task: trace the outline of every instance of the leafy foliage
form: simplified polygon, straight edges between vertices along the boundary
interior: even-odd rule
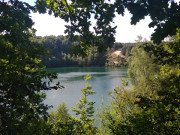
[[[89,101],[87,99],[89,95],[93,95],[95,92],[91,90],[91,87],[87,82],[85,88],[81,89],[81,91],[83,95],[77,104],[77,107],[73,107],[72,110],[77,113],[75,114],[80,117],[79,118],[75,118],[69,114],[67,109],[65,103],[61,103],[57,109],[56,113],[52,111],[50,114],[50,116],[48,119],[48,125],[52,126],[51,127],[51,133],[54,135],[62,134],[63,135],[85,135],[92,135],[96,134],[97,130],[96,127],[93,126],[94,120],[95,119],[90,117],[92,117],[94,112],[94,108],[93,106],[95,102]],[[85,81],[86,81],[92,78],[90,77],[92,76],[88,75],[85,77]]]
[[[129,57],[130,51],[135,45],[135,44],[129,47],[128,44],[115,43],[111,49],[109,49],[105,52],[98,52],[97,47],[93,47],[89,48],[88,53],[89,54],[88,56],[84,58],[80,56],[70,55],[69,52],[71,47],[76,45],[78,43],[72,42],[71,43],[67,36],[47,36],[45,37],[33,37],[31,40],[37,43],[39,43],[43,45],[44,47],[50,51],[50,53],[43,57],[42,58],[42,62],[47,68],[58,67],[80,66],[127,66],[127,62],[125,58],[117,55],[113,55],[114,52],[121,49],[124,54],[127,57]],[[116,61],[116,63],[113,62]]]
[[[83,56],[87,56],[88,54],[88,48],[96,46],[98,50],[98,51],[102,51],[106,50],[106,48],[110,47],[115,41],[114,35],[116,27],[111,26],[112,23],[115,16],[115,12],[114,12],[116,8],[114,5],[109,3],[104,0],[90,0],[86,1],[80,0],[73,0],[69,1],[65,0],[56,1],[52,0],[44,1],[46,0],[38,0],[37,3],[37,8],[46,6],[49,10],[47,10],[49,14],[53,13],[55,17],[59,17],[67,22],[71,24],[66,26],[66,31],[65,31],[69,36],[71,41],[77,41],[80,43],[75,47],[71,47],[71,51],[75,54],[77,55],[79,54]],[[90,31],[91,24],[91,20],[93,17],[96,21],[96,25],[94,27],[93,25],[94,32]],[[43,8],[42,13],[44,10]],[[120,12],[120,10],[117,11]]]
[[[135,131],[138,134],[178,134],[180,133],[179,126],[180,128],[179,121],[179,116],[178,118],[179,112],[179,89],[180,91],[179,82],[180,82],[179,75],[179,53],[180,55],[179,50],[177,46],[179,46],[179,40],[177,37],[177,40],[172,42],[164,43],[160,45],[153,45],[153,44],[149,46],[145,43],[145,50],[149,53],[146,53],[150,56],[153,55],[155,56],[152,62],[157,62],[152,64],[155,65],[159,64],[158,69],[159,67],[159,73],[152,73],[155,75],[154,78],[157,85],[151,85],[155,83],[152,83],[144,82],[139,78],[141,78],[140,74],[136,74],[135,77],[137,78],[137,82],[139,82],[146,85],[154,90],[156,90],[156,94],[148,95],[149,94],[144,95],[140,93],[138,95],[138,99],[135,104],[137,104],[140,108],[140,113],[136,114],[133,116],[131,116],[132,123],[135,129],[140,129]],[[142,87],[138,87],[138,83],[136,83],[135,88],[140,89]],[[147,74],[143,78],[148,76],[149,77]],[[179,33],[178,31],[177,36],[178,37]],[[144,125],[143,129],[142,125]],[[150,88],[148,91],[151,90]],[[148,69],[145,70],[148,71]]]
[[[14,134],[12,133],[20,134],[25,132],[29,133],[33,133],[37,130],[35,128],[30,131],[30,127],[36,126],[36,121],[41,125],[43,124],[43,120],[39,119],[41,117],[47,117],[48,114],[47,111],[49,107],[42,102],[46,97],[44,93],[41,93],[41,90],[48,90],[61,88],[59,83],[54,86],[50,85],[50,84],[54,78],[57,78],[56,73],[46,73],[42,64],[40,58],[48,52],[42,46],[36,43],[30,42],[30,37],[34,35],[32,27],[33,23],[29,15],[31,10],[34,9],[26,3],[16,0],[14,1],[1,1],[0,4],[0,68],[0,110],[1,114],[0,117],[1,125],[0,129],[2,134]],[[41,79],[47,78],[49,81],[45,82]],[[42,134],[37,132],[36,134]]]
[[[128,9],[132,15],[131,20],[131,24],[135,24],[148,15],[150,16],[152,21],[151,22],[149,25],[149,27],[155,27],[155,31],[152,35],[152,39],[154,42],[159,44],[163,39],[169,35],[172,36],[176,34],[176,28],[179,28],[180,21],[179,20],[179,13],[178,13],[180,9],[179,4],[173,0],[135,0],[125,0],[125,5]]]
[[[107,49],[108,47],[112,47],[115,41],[114,35],[116,31],[116,26],[112,26],[113,21],[116,12],[119,14],[124,15],[124,9],[127,8],[132,15],[131,20],[131,24],[135,24],[149,15],[152,21],[150,22],[149,27],[156,27],[155,31],[152,35],[152,39],[155,43],[159,43],[165,38],[170,35],[171,36],[175,35],[176,31],[176,28],[179,28],[179,11],[180,9],[179,4],[171,0],[115,0],[114,2],[102,0],[90,0],[86,1],[80,0],[70,0],[72,1],[62,0],[57,1],[51,0],[37,0],[36,5],[36,10],[43,13],[47,12],[50,14],[54,14],[55,17],[59,17],[70,23],[70,24],[66,26],[66,32],[70,38],[71,41],[79,42],[76,47],[71,47],[72,52],[77,55],[88,56],[88,50],[92,45],[92,47],[96,46],[99,52]],[[90,27],[92,26],[91,20],[94,19],[97,25],[93,26],[94,32],[90,31]]]
[[[129,118],[128,120],[128,116],[132,115],[135,110],[135,108],[133,104],[134,103],[134,99],[130,97],[129,93],[128,95],[127,87],[128,83],[127,80],[122,80],[122,85],[118,87],[116,87],[112,93],[110,93],[112,100],[111,98],[110,104],[106,107],[102,106],[99,113],[98,112],[98,116],[102,125],[101,129],[100,130],[101,132],[99,133],[108,134],[124,134],[126,135],[133,134],[133,130],[131,128],[131,124]]]
[[[154,64],[154,59],[156,59],[156,58],[153,54],[149,54],[144,50],[143,46],[154,46],[153,43],[149,42],[150,43],[143,43],[139,45],[138,45],[131,50],[131,55],[133,56],[128,57],[128,74],[132,83],[135,87],[133,88],[134,90],[134,94],[137,95],[142,94],[140,95],[147,96],[151,96],[155,97],[156,93],[159,88],[160,87],[158,83],[160,68],[155,62]]]
[[[95,102],[89,101],[87,100],[89,99],[87,99],[89,95],[91,95],[95,94],[95,91],[91,90],[92,86],[87,83],[86,83],[84,88],[82,89],[81,90],[81,91],[83,95],[77,104],[77,105],[76,109],[74,106],[72,110],[77,113],[75,114],[80,116],[79,117],[78,119],[80,122],[80,127],[78,127],[79,131],[79,134],[86,135],[84,134],[88,135],[91,135],[96,134],[96,127],[93,126],[94,118],[90,118],[92,117],[94,112],[95,112],[94,110],[94,106],[93,106]],[[89,75],[88,75],[85,77],[85,81],[89,80],[90,78],[91,80],[91,76]]]
[[[76,132],[74,128],[76,124],[76,122],[74,118],[70,116],[70,113],[69,115],[68,110],[64,102],[62,103],[61,103],[57,109],[57,111],[55,112],[51,111],[50,114],[50,115],[47,122],[51,127],[51,133],[54,135],[60,135],[58,134],[65,135],[69,135],[76,134]]]

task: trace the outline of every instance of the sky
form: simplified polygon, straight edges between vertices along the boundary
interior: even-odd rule
[[[118,15],[117,14],[114,20],[115,24],[113,25],[117,25],[116,33],[115,38],[116,38],[116,42],[126,43],[129,42],[135,42],[135,41],[139,35],[140,35],[147,40],[150,40],[151,34],[152,34],[154,30],[153,28],[149,28],[148,25],[151,20],[149,16],[145,17],[145,19],[140,21],[140,22],[135,25],[131,25],[130,22],[131,14],[126,10],[124,16]],[[61,19],[60,18],[56,18],[51,15],[45,14],[31,13],[31,15],[32,19],[35,23],[33,27],[37,30],[36,33],[37,36],[45,36],[54,35],[56,36],[61,35],[65,35],[64,32],[66,23]],[[33,5],[35,0],[22,0],[24,1],[32,5]],[[95,24],[95,21],[92,21],[92,24]],[[178,1],[180,0],[176,0],[174,1]]]

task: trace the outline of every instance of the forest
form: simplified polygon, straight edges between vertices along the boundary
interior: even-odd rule
[[[179,2],[172,0],[115,0],[111,2],[103,0],[36,0],[34,6],[19,0],[2,0],[0,3],[0,135],[102,135],[176,135],[180,134],[180,39],[180,9]],[[128,80],[124,79],[122,85],[116,88],[110,94],[111,99],[108,105],[104,105],[103,100],[100,107],[95,114],[94,101],[88,101],[88,96],[95,94],[88,80],[92,78],[90,74],[85,77],[85,87],[81,89],[82,96],[76,106],[72,108],[76,116],[70,115],[65,103],[61,103],[55,112],[47,113],[51,107],[43,102],[46,98],[44,91],[59,90],[63,89],[61,82],[53,83],[53,79],[57,79],[57,73],[51,72],[46,72],[46,67],[71,66],[128,66]],[[135,24],[141,20],[146,16],[151,16],[151,21],[148,27],[154,27],[155,29],[150,42],[138,42],[135,44],[127,44],[115,43],[116,26],[111,25],[116,14],[124,15],[125,9],[128,9],[131,14],[131,24]],[[37,37],[33,28],[33,22],[30,16],[30,12],[34,12],[43,14],[48,13],[60,18],[67,22],[65,33],[69,36],[65,37],[61,36]],[[126,60],[120,58],[116,65],[110,63],[115,59],[111,53],[120,48]],[[92,17],[96,20],[96,25],[93,33],[90,29]],[[131,88],[127,87],[129,79],[133,85]],[[99,121],[98,127],[93,125],[95,120]],[[45,83],[43,79],[49,80]]]
[[[127,65],[127,60],[125,60],[129,57],[132,47],[136,46],[136,44],[134,43],[115,43],[112,47],[107,49],[107,51],[99,52],[97,51],[97,47],[93,47],[89,48],[88,52],[88,56],[84,57],[75,55],[68,53],[70,52],[70,48],[75,45],[75,43],[69,41],[68,37],[64,36],[48,36],[44,37],[36,37],[32,38],[32,41],[43,45],[44,48],[49,49],[49,53],[46,56],[42,57],[42,64],[46,66],[47,68],[60,67],[68,67],[79,66],[83,67],[88,66],[96,66],[121,67],[126,67]],[[124,57],[115,54],[113,53],[117,50],[121,50],[121,52]]]

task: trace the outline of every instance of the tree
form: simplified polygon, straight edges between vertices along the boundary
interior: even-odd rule
[[[157,26],[154,33],[152,35],[152,40],[157,43],[160,43],[163,39],[169,35],[172,36],[176,34],[176,28],[179,28],[180,24],[179,17],[179,9],[180,11],[179,3],[174,2],[174,0],[116,0],[113,2],[102,0],[89,0],[85,2],[84,0],[73,0],[69,1],[65,0],[56,1],[52,0],[38,0],[36,3],[36,7],[39,12],[43,13],[47,11],[50,15],[53,13],[55,17],[59,17],[67,22],[71,24],[66,26],[66,32],[69,36],[72,41],[82,41],[76,47],[72,47],[72,51],[76,54],[80,54],[84,56],[88,55],[87,49],[91,46],[97,46],[99,51],[103,51],[112,46],[115,40],[114,36],[116,27],[112,27],[113,20],[116,12],[119,14],[124,15],[125,7],[129,10],[132,15],[131,20],[131,24],[135,24],[145,17],[149,15],[152,20],[149,25],[149,27],[153,27]],[[91,19],[96,19],[96,26],[93,27],[95,32],[91,32],[90,29],[91,23]]]
[[[136,48],[136,47],[132,49],[132,55],[129,59],[129,72],[130,76],[134,83],[133,89],[136,90],[134,95],[136,95],[137,99],[135,103],[139,108],[139,113],[130,116],[130,120],[135,133],[138,134],[179,134],[180,132],[179,127],[180,129],[179,119],[178,115],[180,110],[179,105],[179,92],[180,88],[179,84],[180,82],[179,73],[180,69],[179,64],[180,60],[179,58],[180,54],[179,47],[179,31],[178,31],[176,40],[172,42],[165,42],[158,45],[150,43],[145,43],[141,45],[141,47]],[[144,95],[143,91],[147,91]]]
[[[132,15],[131,20],[131,24],[135,24],[145,17],[149,15],[150,16],[152,21],[150,22],[149,27],[156,27],[155,30],[155,31],[152,35],[152,40],[156,43],[160,43],[163,39],[167,37],[168,35],[173,36],[176,34],[176,28],[179,28],[180,24],[179,17],[179,9],[180,11],[179,3],[178,3],[173,0],[131,0],[125,0],[124,2],[125,8],[126,6]]]
[[[52,111],[50,113],[50,117],[48,119],[48,123],[54,124],[57,120],[64,121],[62,122],[68,121],[66,120],[70,117],[70,113],[69,115],[68,110],[65,103],[63,102],[60,104],[59,105],[56,112]]]
[[[116,27],[111,26],[112,20],[113,22],[113,17],[115,17],[115,6],[112,4],[108,3],[103,0],[90,0],[86,1],[80,0],[74,0],[70,1],[64,0],[57,1],[51,0],[48,1],[44,0],[38,0],[36,3],[36,7],[40,10],[38,11],[43,13],[47,11],[50,15],[51,14],[53,13],[55,17],[59,17],[67,22],[71,22],[69,23],[71,24],[66,26],[66,31],[65,31],[69,36],[71,41],[77,41],[80,43],[74,47],[72,47],[71,52],[72,50],[75,55],[80,54],[83,56],[87,56],[88,54],[88,48],[91,46],[95,46],[97,47],[99,51],[105,51],[107,47],[112,46],[115,40],[114,36],[115,30]],[[98,24],[93,27],[95,32],[90,31],[91,21],[92,17],[97,20],[96,24]]]
[[[135,39],[136,43],[139,43],[143,41],[143,39],[142,35],[138,35],[136,41]]]
[[[137,122],[143,120],[145,120],[147,124],[139,123],[140,127],[144,126],[144,128],[138,131],[137,134],[148,134],[146,133],[155,134],[180,134],[179,127],[180,127],[179,122],[179,117],[177,117],[179,114],[179,106],[176,105],[179,104],[179,89],[180,91],[179,84],[179,53],[180,55],[179,46],[179,38],[175,41],[169,43],[159,44],[165,37],[170,36],[174,36],[178,31],[177,36],[178,36],[179,30],[178,30],[180,21],[179,20],[179,8],[180,10],[179,4],[173,1],[165,0],[166,1],[158,0],[150,0],[152,1],[146,0],[144,1],[140,0],[135,1],[129,1],[126,3],[128,8],[132,14],[131,23],[135,24],[146,16],[149,15],[153,21],[149,25],[149,27],[154,27],[156,26],[154,34],[151,36],[154,42],[158,43],[158,45],[144,45],[144,49],[149,56],[154,55],[155,57],[153,63],[159,64],[160,73],[156,78],[158,86],[156,85],[157,92],[158,98],[154,99],[152,97],[148,97],[140,95],[137,104],[142,110],[142,113],[135,116],[133,122]],[[133,125],[139,125],[137,123]],[[138,129],[138,127],[135,128]]]
[[[16,0],[12,0],[8,1],[1,1],[0,4],[0,113],[0,122],[1,124],[0,129],[2,134],[20,134],[25,132],[35,134],[32,132],[36,129],[28,128],[33,124],[38,123],[37,121],[41,122],[40,117],[47,117],[49,107],[42,102],[45,98],[45,94],[40,91],[42,90],[48,90],[61,88],[59,83],[54,86],[50,86],[50,84],[54,78],[58,78],[57,77],[56,73],[46,73],[44,70],[45,67],[41,64],[40,58],[48,52],[40,45],[36,43],[31,42],[30,39],[34,34],[34,29],[32,29],[33,23],[29,15],[33,7],[26,3]],[[45,77],[48,81],[42,81]]]
[[[134,86],[133,85],[133,90],[135,95],[139,95],[148,96],[153,95],[154,98],[158,89],[159,89],[158,86],[160,67],[158,64],[154,63],[154,60],[157,58],[152,54],[150,54],[145,51],[143,47],[144,45],[149,46],[153,45],[152,41],[148,43],[142,43],[133,48],[132,47],[131,54],[133,56],[128,57],[128,75],[130,78],[131,82]]]
[[[49,126],[50,124],[51,128],[51,133],[54,135],[60,135],[58,134],[65,135],[69,135],[76,134],[75,127],[76,126],[76,122],[74,118],[70,116],[70,113],[69,115],[68,110],[64,102],[60,104],[59,105],[56,111],[56,112],[51,111],[50,114],[49,118],[48,116],[48,120],[47,122]]]
[[[121,82],[122,83],[121,86],[115,88],[113,91],[109,93],[111,97],[111,99],[109,105],[105,107],[103,105],[100,109],[100,112],[98,112],[98,117],[100,120],[100,125],[102,125],[100,132],[100,133],[105,134],[115,134],[120,135],[118,134],[128,135],[133,134],[133,130],[129,117],[130,116],[134,113],[136,113],[135,107],[134,105],[134,101],[135,97],[131,98],[128,92],[127,85],[128,87],[128,81],[124,79],[122,79]]]
[[[91,90],[92,86],[87,83],[86,82],[85,88],[81,89],[81,91],[83,95],[77,104],[77,107],[73,107],[72,111],[76,112],[76,115],[80,115],[79,116],[78,120],[80,121],[80,128],[79,126],[77,130],[79,131],[78,133],[83,135],[87,134],[85,135],[92,135],[96,134],[96,127],[93,126],[94,120],[94,118],[89,118],[92,117],[94,112],[95,112],[94,110],[94,106],[93,106],[95,102],[89,101],[87,100],[89,99],[87,99],[89,95],[91,95],[95,94],[95,91]],[[89,80],[90,78],[91,80],[91,76],[89,75],[88,75],[85,77],[85,81]]]
[[[157,79],[161,81],[158,82],[161,87],[160,88],[157,92],[158,98],[154,99],[150,98],[152,97],[139,96],[140,100],[136,103],[141,107],[143,115],[147,118],[149,124],[149,128],[150,126],[154,134],[179,134],[180,132],[180,125],[179,120],[180,122],[179,115],[178,117],[180,111],[179,104],[180,98],[179,100],[180,94],[180,75],[179,77],[180,69],[180,65],[179,67],[180,59],[179,60],[180,53],[179,46],[180,42],[179,37],[179,29],[177,33],[177,37],[176,41],[165,43],[160,46],[149,47],[145,47],[148,52],[148,53],[152,53],[157,55],[158,57],[154,60],[159,63],[158,64],[162,65],[160,67],[159,79]]]

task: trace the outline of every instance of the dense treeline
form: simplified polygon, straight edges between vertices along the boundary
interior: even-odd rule
[[[69,41],[68,37],[64,36],[47,36],[45,37],[35,37],[31,40],[34,42],[36,42],[43,45],[46,49],[49,49],[49,54],[45,55],[47,56],[42,57],[42,62],[45,66],[49,68],[54,67],[59,67],[78,66],[122,66],[127,66],[127,63],[126,58],[127,58],[131,55],[130,54],[131,49],[137,44],[129,43],[116,43],[110,48],[105,52],[98,52],[97,48],[95,47],[89,48],[87,57],[77,56],[74,55],[70,53],[70,49],[72,46],[76,46],[76,43],[72,42]],[[122,53],[125,57],[119,56],[115,54],[112,53],[116,51],[117,50],[121,50]]]
[[[180,47],[180,27],[179,14],[180,8],[179,4],[173,0],[116,0],[112,3],[101,0],[90,0],[86,1],[82,0],[74,0],[70,2],[65,0],[56,1],[52,0],[37,0],[35,6],[32,6],[27,3],[16,0],[0,1],[0,134],[5,135],[60,135],[92,135],[96,134],[103,135],[117,135],[121,134],[126,135],[176,135],[180,134]],[[76,113],[76,117],[70,115],[64,103],[60,104],[56,112],[47,113],[50,106],[44,104],[43,102],[46,97],[44,91],[49,90],[63,88],[59,83],[55,84],[51,82],[58,77],[56,73],[47,73],[41,62],[42,58],[56,58],[56,53],[51,57],[43,57],[50,51],[42,46],[40,41],[33,41],[34,35],[33,22],[30,17],[30,12],[48,13],[65,20],[67,22],[71,22],[65,27],[70,40],[76,43],[76,46],[71,47],[71,51],[76,55],[87,56],[88,51],[95,47],[98,51],[102,51],[113,45],[114,41],[115,26],[110,26],[116,13],[124,15],[125,7],[132,13],[131,23],[135,24],[149,14],[151,21],[148,27],[155,27],[155,31],[152,35],[153,42],[138,43],[135,47],[127,46],[124,56],[128,55],[127,61],[129,69],[128,70],[129,77],[134,86],[127,91],[128,81],[124,80],[121,86],[115,88],[110,94],[112,99],[107,107],[103,105],[103,101],[96,118],[99,120],[99,127],[94,127],[94,106],[94,102],[88,100],[88,96],[95,94],[91,86],[87,82],[90,76],[85,76],[86,86],[81,90],[82,96],[76,106],[72,110]],[[90,21],[92,12],[97,24],[94,28],[94,33],[90,31],[91,22]],[[165,37],[177,35],[169,42],[160,43]],[[46,40],[48,47],[49,43],[57,41],[61,44],[61,40]],[[70,45],[67,40],[61,37],[66,45]],[[68,47],[62,46],[58,48],[64,48],[66,53]],[[49,47],[54,51],[57,46],[55,43],[53,48]],[[61,55],[61,52],[57,51],[57,56]],[[107,55],[111,62],[111,55]]]
[[[78,66],[104,66],[105,60],[106,60],[105,53],[98,53],[96,48],[91,48],[88,53],[89,53],[87,57],[85,58],[79,56],[71,55],[70,53],[70,49],[71,47],[76,45],[75,43],[71,42],[70,42],[68,38],[64,36],[48,36],[46,37],[37,37],[36,39],[32,39],[42,44],[43,44],[44,47],[50,49],[50,53],[44,57],[42,59],[42,63],[48,67],[59,67]]]

